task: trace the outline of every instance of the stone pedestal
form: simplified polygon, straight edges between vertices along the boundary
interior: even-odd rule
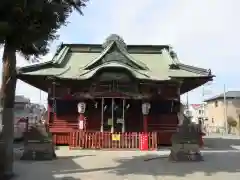
[[[176,144],[177,143],[173,144],[171,148],[171,152],[169,158],[170,161],[203,161],[203,158],[201,154],[199,149],[199,145],[197,144],[192,144],[188,143]]]
[[[30,131],[25,134],[25,139],[24,150],[21,160],[52,160],[56,158],[55,149],[53,144],[51,138],[47,132],[46,133],[45,127],[34,127],[30,129]]]
[[[56,156],[52,142],[48,141],[43,142],[35,141],[29,141],[24,147],[24,151],[22,156],[21,159],[22,160],[35,160],[39,161],[44,160],[51,160],[56,159]]]
[[[201,135],[200,131],[201,131],[197,125],[190,122],[189,118],[183,116],[182,122],[183,122],[179,127],[176,133],[172,135],[172,143],[171,152],[169,158],[170,161],[201,161],[204,159],[203,158],[200,152],[200,148],[199,144],[200,144]]]

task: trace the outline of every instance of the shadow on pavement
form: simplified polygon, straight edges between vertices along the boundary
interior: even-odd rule
[[[118,174],[117,175],[140,174],[144,175],[167,176],[184,176],[198,172],[201,172],[208,176],[210,176],[218,172],[229,172],[233,173],[240,172],[240,152],[238,153],[225,154],[217,153],[208,153],[204,154],[205,161],[196,163],[194,162],[184,163],[180,163],[176,162],[176,163],[169,162],[166,156],[159,156],[156,159],[156,155],[136,156],[129,159],[116,159],[116,161],[121,164],[114,169],[109,172]],[[149,161],[145,161],[148,159],[153,159]]]
[[[177,163],[169,162],[166,156],[149,155],[139,156],[135,156],[131,158],[113,160],[120,164],[114,167],[102,168],[102,167],[91,169],[74,169],[67,171],[61,171],[65,174],[72,173],[70,174],[79,173],[84,173],[104,171],[107,173],[115,174],[118,176],[124,176],[132,174],[137,175],[143,175],[166,176],[184,176],[195,173],[200,172],[204,173],[206,176],[210,176],[215,173],[222,172],[226,172],[233,173],[240,172],[240,152],[231,152],[231,154],[213,153],[208,153],[204,154],[205,161],[196,163],[195,162],[183,163]],[[149,159],[152,160],[145,161]]]
[[[19,160],[15,161],[15,172],[17,176],[13,179],[16,180],[30,180],[34,179],[35,180],[43,180],[41,179],[48,180],[81,180],[81,178],[70,176],[65,175],[63,176],[57,174],[65,174],[65,172],[70,172],[74,169],[82,169],[82,167],[74,162],[74,159],[78,158],[85,158],[94,155],[81,155],[79,156],[73,156],[59,157],[55,160],[51,161],[21,161]]]
[[[124,156],[119,159],[118,152],[110,153],[112,156],[108,156],[109,153],[105,151],[101,151],[94,153],[97,154],[106,155],[106,159],[110,159],[115,163],[106,167],[103,161],[95,164],[87,169],[84,169],[79,163],[93,161],[98,161],[97,157],[91,157],[95,155],[88,155],[85,151],[78,151],[81,153],[85,152],[86,154],[80,156],[64,157],[60,157],[56,160],[47,162],[16,162],[19,171],[30,170],[34,164],[38,164],[38,169],[34,168],[32,169],[30,174],[35,174],[35,177],[28,177],[28,172],[22,173],[21,178],[17,178],[16,180],[29,180],[34,178],[34,180],[53,180],[57,179],[62,180],[74,180],[85,179],[89,173],[98,173],[100,172],[114,176],[142,175],[163,176],[168,176],[181,177],[197,173],[201,173],[208,177],[220,172],[239,173],[240,171],[240,151],[231,151],[233,150],[232,146],[236,146],[240,145],[240,140],[236,139],[212,138],[207,138],[206,141],[208,147],[209,145],[210,150],[203,153],[204,161],[200,162],[178,163],[169,162],[166,155],[161,155],[161,152],[145,152],[147,153],[134,152],[129,156]],[[213,150],[225,150],[218,152]],[[77,164],[75,159],[79,159]],[[40,176],[44,173],[44,177]]]

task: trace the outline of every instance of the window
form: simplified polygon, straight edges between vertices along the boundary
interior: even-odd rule
[[[218,107],[218,101],[215,101],[215,107]]]
[[[203,114],[202,113],[202,110],[199,110],[199,115]]]

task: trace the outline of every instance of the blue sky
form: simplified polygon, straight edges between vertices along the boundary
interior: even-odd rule
[[[69,23],[67,27],[63,27],[59,32],[60,36],[60,40],[52,44],[52,50],[47,56],[42,58],[45,61],[51,59],[58,43],[62,41],[66,43],[102,43],[109,34],[115,33],[121,35],[127,44],[171,44],[177,53],[180,60],[184,63],[210,69],[216,76],[212,84],[205,87],[207,96],[205,98],[222,92],[225,83],[227,90],[240,90],[239,75],[240,56],[239,52],[240,42],[240,13],[239,9],[240,5],[240,0],[200,0],[167,0],[125,0],[117,1],[109,0],[95,1],[90,1],[84,11],[84,16],[80,16],[74,12],[69,19]],[[19,81],[17,85],[17,94],[29,97],[35,102],[40,102],[40,94],[39,90]],[[190,103],[199,103],[203,99],[202,94],[202,87],[189,93],[189,99]],[[21,56],[18,56],[18,65],[21,66],[28,64]],[[42,92],[41,103],[46,103],[46,94]],[[0,55],[2,55],[2,50],[0,50]],[[186,96],[181,98],[185,100]]]

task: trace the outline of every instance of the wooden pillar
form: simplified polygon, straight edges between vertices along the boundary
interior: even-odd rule
[[[47,117],[46,122],[47,120],[46,124],[49,124],[50,120],[51,116],[50,118],[51,114],[51,108],[49,103],[49,99],[48,97],[48,101],[47,112]]]
[[[111,121],[112,119],[111,129],[111,133],[115,132],[114,131],[114,98],[112,98],[112,117]]]
[[[125,99],[123,99],[123,108],[122,121],[123,121],[122,124],[122,132],[125,132]]]
[[[56,96],[56,83],[54,80],[52,83],[52,91],[51,89],[52,95],[52,99],[51,97],[52,101],[52,107],[51,107],[53,115],[53,122],[56,118],[57,120],[56,107],[57,109]]]
[[[55,110],[56,108],[54,106],[55,90],[55,84],[53,81],[52,84],[48,89],[48,105],[47,110],[48,116],[46,122],[47,120],[46,124],[49,125],[49,123],[53,123],[50,121],[55,119]]]
[[[103,132],[104,130],[104,98],[102,98],[101,101],[101,126],[100,131]]]
[[[180,81],[177,87],[177,93],[179,105],[178,114],[178,126],[180,126],[183,122],[182,123],[184,116],[183,118],[184,111],[184,107],[180,100],[180,96],[181,92],[180,94],[181,88],[182,81],[181,83]]]
[[[143,115],[143,130],[146,134],[148,131],[148,115]]]

